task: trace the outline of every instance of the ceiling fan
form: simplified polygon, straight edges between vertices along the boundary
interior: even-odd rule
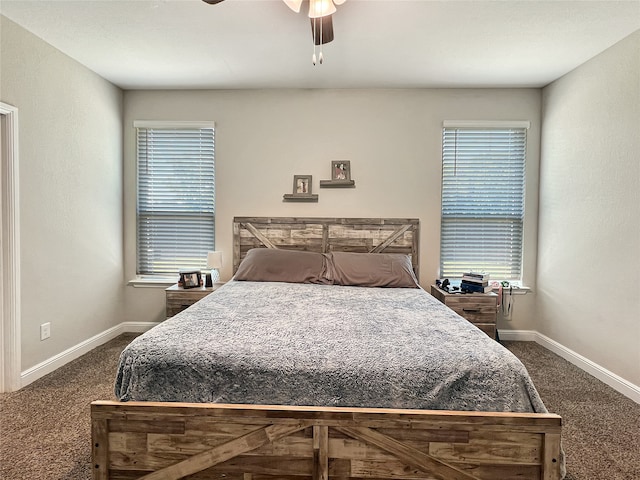
[[[311,22],[312,36],[314,40],[314,51],[312,61],[315,66],[318,60],[316,56],[316,46],[320,45],[319,64],[323,64],[323,58],[322,45],[331,42],[334,38],[332,16],[337,10],[335,5],[341,5],[347,0],[309,0],[309,11],[308,15]],[[299,14],[303,0],[282,0],[293,11]],[[225,0],[203,0],[205,3],[213,5],[220,3]]]

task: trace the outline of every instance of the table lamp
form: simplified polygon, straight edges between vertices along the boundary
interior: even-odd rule
[[[222,268],[222,251],[209,251],[207,254],[207,268],[210,268],[210,273],[206,274],[205,287],[212,287],[214,282],[218,282],[220,277],[218,269]]]

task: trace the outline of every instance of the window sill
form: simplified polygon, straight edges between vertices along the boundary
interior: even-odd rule
[[[139,277],[128,281],[126,286],[132,286],[138,288],[166,288],[175,284],[178,282],[178,278],[164,277],[159,277],[149,278]]]
[[[502,287],[503,294],[508,294],[510,293],[514,295],[525,295],[534,291],[529,287],[512,285],[514,286],[510,287]],[[492,291],[495,293],[499,293],[499,287],[494,287]]]

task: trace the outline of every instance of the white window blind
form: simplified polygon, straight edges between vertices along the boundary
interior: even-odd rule
[[[443,128],[443,159],[440,275],[444,278],[457,278],[469,270],[488,273],[491,279],[521,281],[524,207],[526,142],[526,128],[447,127]]]
[[[151,275],[174,274],[183,269],[205,269],[208,251],[214,250],[215,226],[215,194],[214,131],[213,124],[205,127],[147,127],[141,122],[136,124],[137,130],[137,275]]]

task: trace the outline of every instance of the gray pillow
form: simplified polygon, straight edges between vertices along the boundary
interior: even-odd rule
[[[321,253],[265,248],[255,248],[248,251],[241,263],[235,275],[233,280],[248,281],[263,281],[297,283],[328,283],[324,277],[326,259]]]
[[[418,282],[413,271],[410,256],[402,254],[366,253],[333,252],[327,255],[330,259],[329,266],[329,278],[334,284],[341,285],[373,287],[419,288]]]

